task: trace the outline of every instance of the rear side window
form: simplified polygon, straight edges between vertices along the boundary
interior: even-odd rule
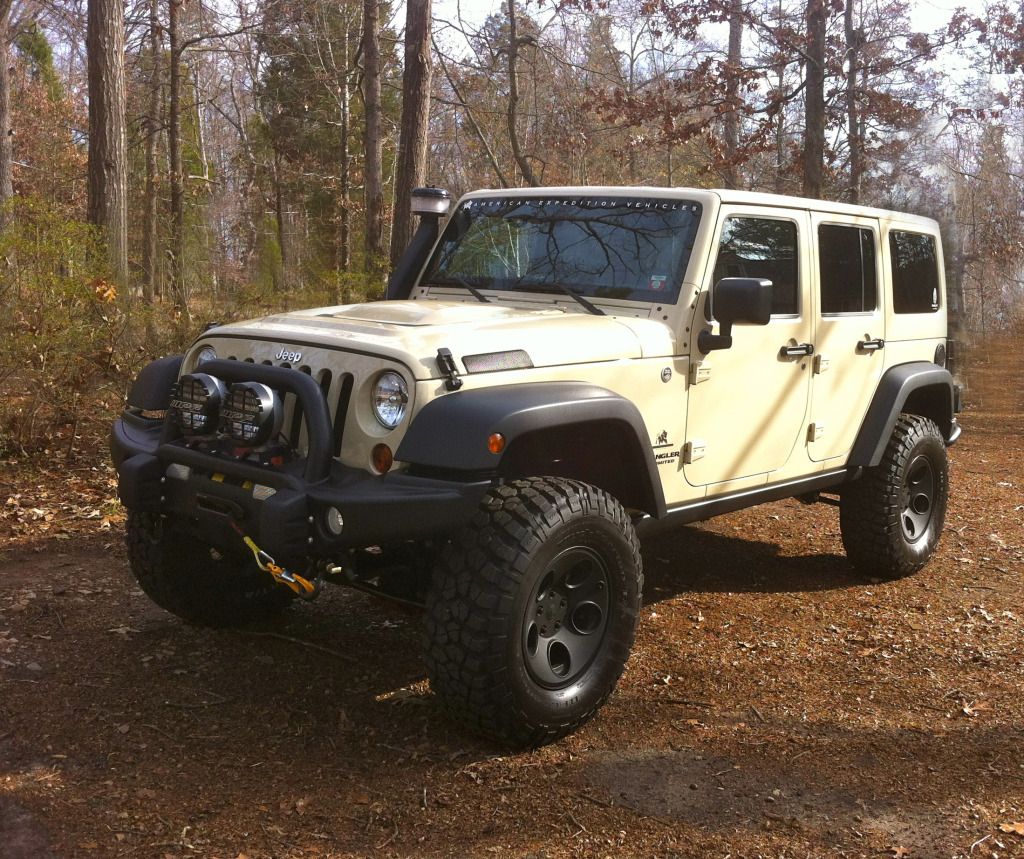
[[[772,315],[794,315],[799,314],[797,254],[797,228],[794,222],[786,220],[749,217],[731,217],[724,222],[714,273],[714,283],[729,277],[744,277],[768,279],[773,283]]]
[[[889,233],[889,243],[892,262],[893,304],[895,313],[920,313],[937,311],[939,307],[939,289],[938,266],[935,239],[930,235],[894,230]]]
[[[875,310],[877,306],[877,291],[875,242],[873,230],[852,226],[822,224],[818,230],[819,249],[821,314],[861,313]]]

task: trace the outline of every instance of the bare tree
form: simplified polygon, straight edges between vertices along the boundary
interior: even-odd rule
[[[729,17],[729,40],[728,45],[726,95],[727,110],[724,116],[724,126],[725,168],[723,176],[724,185],[728,188],[738,188],[738,170],[739,130],[740,125],[739,72],[742,66],[743,8],[743,0],[730,0]]]
[[[825,62],[827,19],[825,0],[807,0],[806,16],[807,44],[805,62],[805,124],[803,154],[803,196],[817,198],[823,194],[823,164],[826,116],[825,105]]]
[[[127,172],[125,126],[124,12],[121,0],[88,0],[87,33],[89,108],[88,204],[89,220],[103,229],[112,269],[119,283],[127,283]]]
[[[854,26],[854,0],[846,0],[844,12],[844,24],[846,43],[846,91],[847,133],[849,152],[849,178],[848,199],[853,204],[860,203],[861,180],[863,172],[863,153],[857,97],[857,79],[859,71],[860,49],[863,33]]]
[[[184,281],[184,184],[181,133],[181,100],[182,90],[181,73],[182,51],[180,27],[180,16],[183,0],[169,0],[168,9],[169,77],[168,138],[170,185],[171,233],[171,290],[175,308],[187,321],[190,315],[187,291]]]
[[[381,87],[381,69],[379,39],[379,9],[378,0],[364,0],[362,44],[363,62],[363,94],[365,118],[365,185],[366,217],[364,270],[370,271],[375,268],[383,251],[383,153]]]
[[[157,230],[158,208],[157,185],[157,138],[160,125],[161,99],[161,56],[163,48],[158,13],[158,0],[149,0],[149,34],[150,69],[149,84],[150,88],[147,114],[144,118],[143,125],[146,175],[145,180],[143,223],[143,266],[145,278],[143,286],[143,294],[147,303],[153,303],[158,291],[158,251]]]
[[[4,225],[5,218],[4,207],[13,195],[12,173],[13,161],[12,131],[10,117],[10,98],[8,32],[12,0],[0,0],[0,230]]]
[[[405,41],[405,61],[403,79],[403,100],[391,242],[391,265],[395,266],[412,236],[411,188],[424,184],[426,174],[427,130],[429,118],[432,70],[431,53],[431,0],[407,0],[407,11]]]
[[[517,116],[520,97],[517,63],[520,47],[533,41],[529,36],[520,37],[518,33],[515,0],[508,0],[509,42],[507,51],[509,96],[506,114],[509,138],[514,158],[526,183],[537,188],[540,184],[528,159],[523,152],[517,129]]]

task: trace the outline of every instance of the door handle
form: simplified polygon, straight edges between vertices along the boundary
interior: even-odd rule
[[[813,344],[807,343],[803,343],[796,346],[783,346],[780,351],[780,358],[810,356],[814,354],[814,348]]]
[[[857,342],[857,350],[865,352],[877,351],[883,349],[885,345],[884,339],[880,338],[876,338]]]

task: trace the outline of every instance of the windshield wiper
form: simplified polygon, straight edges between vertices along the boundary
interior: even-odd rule
[[[582,306],[590,313],[596,315],[606,315],[605,311],[594,305],[587,299],[574,291],[565,284],[555,281],[539,283],[529,283],[524,286],[520,280],[516,287],[523,286],[528,291],[548,292],[554,290],[562,293],[570,297]]]
[[[490,304],[490,300],[480,292],[478,288],[469,283],[465,278],[460,275],[451,275],[442,279],[435,278],[430,281],[431,284],[442,286],[462,286],[476,298],[481,302]]]

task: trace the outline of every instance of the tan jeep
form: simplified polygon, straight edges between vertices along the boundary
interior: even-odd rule
[[[185,355],[162,359],[142,370],[112,435],[133,570],[143,589],[162,607],[192,622],[222,626],[268,615],[333,580],[425,605],[425,658],[433,688],[453,712],[479,730],[518,746],[549,742],[585,723],[612,693],[634,640],[643,579],[637,534],[791,496],[838,504],[844,546],[853,565],[871,576],[907,575],[928,562],[942,531],[948,492],[946,448],[958,438],[959,391],[951,376],[941,241],[934,220],[829,202],[728,191],[656,188],[548,188],[475,192],[461,199],[441,230],[450,203],[446,192],[421,188],[413,197],[422,225],[388,285],[388,301],[295,312],[206,330]]]

